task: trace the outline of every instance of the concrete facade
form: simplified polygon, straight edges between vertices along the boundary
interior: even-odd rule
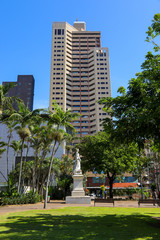
[[[101,122],[108,114],[101,110],[103,107],[96,102],[103,97],[110,97],[111,95],[110,75],[109,62],[109,55],[108,48],[101,48],[101,33],[98,31],[86,31],[85,22],[75,22],[73,26],[72,26],[66,22],[54,22],[52,32],[52,48],[51,65],[50,88],[50,110],[54,111],[52,104],[54,99],[62,107],[64,111],[71,108],[73,112],[81,113],[81,117],[71,123],[77,131],[77,137],[81,137],[94,134],[102,130]]]
[[[14,96],[18,97],[19,98],[24,101],[25,106],[31,111],[33,110],[33,106],[34,90],[35,80],[33,76],[34,75],[18,75],[17,80],[17,82],[12,82],[16,84],[17,85],[9,90],[7,95],[11,97]],[[7,84],[11,82],[3,82],[2,85],[6,85]],[[15,107],[18,111],[18,107],[16,106]]]

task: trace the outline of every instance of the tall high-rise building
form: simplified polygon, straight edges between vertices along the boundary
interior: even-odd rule
[[[10,89],[7,95],[11,97],[14,96],[18,97],[19,98],[24,101],[25,106],[31,111],[33,110],[33,106],[34,90],[34,85],[35,81],[33,75],[18,75],[17,80],[17,82],[12,82],[16,84],[16,86]],[[4,85],[9,83],[11,82],[3,82],[2,85]],[[14,107],[17,109],[17,106]]]
[[[101,121],[108,115],[102,110],[102,106],[97,103],[98,100],[104,97],[110,97],[111,95],[110,75],[109,64],[109,57],[108,48],[101,47],[101,33],[98,31],[86,31],[85,22],[77,22],[72,26],[66,22],[54,22],[52,32],[52,48],[51,65],[50,88],[50,110],[55,111],[52,105],[53,99],[65,110],[71,108],[73,112],[80,113],[81,117],[72,123],[77,131],[77,136],[81,137],[87,134],[90,135],[102,130]]]

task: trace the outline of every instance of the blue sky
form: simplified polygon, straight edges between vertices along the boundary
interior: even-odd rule
[[[49,107],[49,101],[50,70],[51,60],[51,48],[52,22],[57,21],[66,21],[72,25],[76,18],[80,21],[86,21],[87,30],[94,30],[101,31],[102,43],[102,47],[109,47],[112,94],[114,98],[117,94],[117,87],[122,86],[127,87],[128,81],[135,76],[136,72],[140,71],[140,66],[144,60],[145,54],[151,49],[151,45],[145,42],[147,28],[151,23],[154,14],[160,12],[160,0],[78,0],[63,0],[59,1],[55,0],[0,0],[0,84],[3,81],[17,81],[17,75],[29,74],[33,74],[35,78],[35,87],[34,108]]]

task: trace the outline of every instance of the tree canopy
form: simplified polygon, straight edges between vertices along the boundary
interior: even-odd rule
[[[160,145],[160,62],[159,47],[155,40],[160,34],[160,14],[155,14],[152,25],[148,28],[147,35],[147,41],[152,42],[153,44],[153,52],[149,52],[146,54],[144,63],[141,66],[142,71],[136,74],[136,77],[131,79],[128,86],[127,91],[122,87],[117,90],[121,95],[114,98],[111,97],[103,99],[99,101],[102,104],[104,104],[104,110],[108,112],[112,119],[106,119],[105,124],[106,129],[108,122],[113,120],[113,124],[114,126],[120,134],[120,138],[126,141],[131,141],[135,140],[139,145],[141,147],[144,143],[146,139],[152,139]]]
[[[121,175],[125,172],[131,172],[135,170],[136,165],[139,160],[138,155],[138,150],[137,146],[133,143],[129,144],[130,145],[125,144],[121,144],[114,138],[109,134],[105,132],[101,132],[93,136],[89,136],[82,138],[81,144],[80,142],[77,147],[79,148],[81,156],[82,162],[82,170],[85,171],[90,171],[100,173],[106,173],[109,180],[110,188],[110,197],[113,197],[112,189],[114,180],[115,180],[117,175]]]

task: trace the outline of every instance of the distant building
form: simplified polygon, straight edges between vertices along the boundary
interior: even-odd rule
[[[31,111],[33,110],[33,103],[34,91],[34,87],[35,81],[33,75],[18,75],[17,80],[17,82],[12,82],[16,84],[16,86],[10,89],[7,95],[11,97],[14,96],[18,97],[19,98],[24,101],[25,106]],[[11,82],[3,82],[2,85],[6,85],[7,84]],[[17,108],[17,106],[14,107]]]

